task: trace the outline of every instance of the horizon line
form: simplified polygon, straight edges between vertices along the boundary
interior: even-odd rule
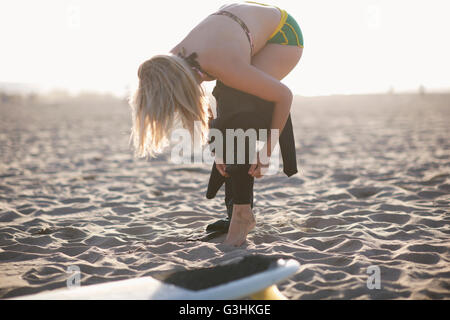
[[[124,86],[121,92],[109,89],[105,90],[100,89],[86,88],[72,89],[67,87],[49,86],[48,87],[34,83],[18,82],[0,81],[0,91],[9,94],[25,94],[49,95],[57,93],[66,94],[70,97],[83,96],[81,95],[91,94],[107,96],[112,96],[118,98],[124,98],[130,95],[129,86]],[[314,94],[306,94],[297,92],[293,92],[294,96],[305,97],[347,96],[369,95],[412,94],[450,94],[450,86],[446,87],[428,87],[424,85],[419,85],[421,86],[404,89],[396,89],[395,86],[390,86],[384,90],[362,91],[350,91],[334,92]],[[212,90],[205,89],[207,93],[211,94]]]

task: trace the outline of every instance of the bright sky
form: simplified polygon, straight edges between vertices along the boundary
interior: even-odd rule
[[[112,92],[119,95],[124,94],[126,87],[135,83],[137,67],[143,61],[155,54],[167,52],[183,38],[197,23],[227,1],[207,0],[147,0],[143,1],[129,0],[113,1],[109,0],[1,0],[0,5],[0,82],[34,83],[43,88],[67,88],[73,91],[86,89]],[[298,95],[320,95],[338,93],[361,93],[387,91],[391,86],[396,90],[416,90],[421,84],[430,89],[450,88],[450,45],[448,39],[450,28],[450,0],[267,0],[262,2],[276,5],[286,10],[295,17],[303,31],[305,43],[304,53],[300,65],[283,81]]]

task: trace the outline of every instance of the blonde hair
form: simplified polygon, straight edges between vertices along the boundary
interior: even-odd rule
[[[190,67],[182,58],[172,55],[156,55],[139,66],[138,73],[139,81],[138,88],[130,98],[130,104],[132,111],[132,127],[130,139],[130,144],[133,143],[135,151],[135,156],[140,157],[149,156],[153,157],[158,153],[162,152],[163,148],[168,145],[171,131],[176,121],[180,121],[184,128],[188,129],[192,138],[195,130],[194,122],[199,120],[202,144],[206,142],[208,125],[207,98],[203,89],[197,81],[193,72]]]

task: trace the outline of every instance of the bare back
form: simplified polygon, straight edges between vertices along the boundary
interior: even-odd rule
[[[202,21],[175,47],[170,52],[176,54],[184,47],[188,53],[194,51],[198,52],[200,65],[207,65],[212,57],[217,63],[222,58],[243,60],[250,64],[251,58],[251,50],[248,38],[240,25],[226,16],[210,15]],[[247,26],[251,33],[253,39],[254,45],[253,55],[257,54],[265,45],[270,36],[276,28],[280,21],[281,15],[279,11],[276,7],[245,3],[235,3],[222,6],[219,10],[225,10],[239,17]]]

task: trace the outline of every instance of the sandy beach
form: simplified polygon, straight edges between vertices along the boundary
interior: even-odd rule
[[[55,100],[51,102],[1,102],[0,107],[0,299],[66,287],[68,266],[78,266],[81,271],[81,286],[157,274],[164,271],[217,265],[250,254],[262,254],[296,259],[301,265],[299,272],[279,285],[280,291],[290,299],[450,299],[450,94],[387,94],[354,96],[296,97],[291,111],[295,133],[299,173],[289,179],[282,173],[257,180],[255,184],[255,212],[257,224],[242,247],[234,248],[222,244],[226,235],[207,241],[189,241],[204,235],[206,225],[226,216],[222,189],[214,200],[206,200],[205,195],[211,164],[177,165],[169,162],[168,154],[153,160],[135,159],[128,143],[131,121],[129,106],[122,100],[106,97],[86,97]],[[380,268],[381,289],[367,287],[368,269],[371,265]]]

